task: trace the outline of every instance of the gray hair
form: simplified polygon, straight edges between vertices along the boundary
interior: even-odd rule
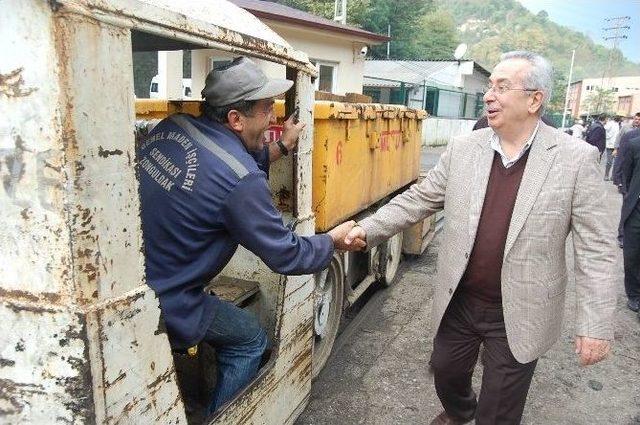
[[[541,116],[548,104],[552,94],[553,78],[553,69],[550,63],[543,57],[535,53],[527,51],[510,51],[501,55],[500,62],[511,59],[520,59],[525,60],[531,64],[531,70],[523,77],[523,85],[527,88],[535,88],[543,93],[542,108],[539,110]]]

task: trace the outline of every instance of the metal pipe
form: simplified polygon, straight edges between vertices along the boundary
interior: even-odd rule
[[[390,41],[391,40],[387,41],[387,48],[386,57],[388,61],[390,54]],[[387,36],[390,37],[390,24],[388,24],[388,27]]]
[[[568,106],[569,96],[570,85],[571,85],[572,74],[574,63],[575,53],[575,49],[572,50],[572,55],[570,69],[568,79],[566,92],[565,97],[565,101],[563,111],[562,119],[561,128],[564,128],[565,124],[566,116],[566,111]]]

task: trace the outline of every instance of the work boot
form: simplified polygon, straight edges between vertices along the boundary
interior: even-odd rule
[[[430,422],[430,425],[461,425],[465,424],[469,422],[462,419],[456,418],[449,415],[444,411],[436,417]]]

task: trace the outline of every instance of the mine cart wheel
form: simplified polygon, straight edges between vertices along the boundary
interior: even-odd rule
[[[340,258],[336,255],[334,255],[328,268],[321,272],[315,275],[315,287],[313,295],[314,309],[314,330],[313,334],[314,338],[313,347],[312,365],[313,379],[317,376],[323,368],[330,355],[336,337],[342,314],[344,286],[343,270]]]
[[[385,243],[382,244],[380,251],[380,282],[386,286],[391,286],[394,282],[399,266],[401,258],[403,241],[403,231],[389,238]]]

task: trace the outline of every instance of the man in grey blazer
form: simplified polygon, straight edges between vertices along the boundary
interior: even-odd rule
[[[437,330],[431,359],[436,390],[445,410],[433,420],[432,424],[460,424],[475,419],[476,424],[515,424],[520,422],[537,359],[555,343],[561,331],[567,281],[565,241],[572,234],[577,301],[575,347],[581,365],[594,364],[607,356],[613,336],[615,236],[613,229],[605,225],[607,211],[597,149],[542,123],[540,117],[552,90],[552,68],[544,58],[530,52],[508,52],[493,70],[484,100],[490,127],[452,140],[437,165],[424,180],[413,186],[352,229],[344,242],[354,250],[373,247],[389,237],[444,208],[446,213],[433,304],[433,327]],[[471,387],[471,378],[481,343],[485,348],[482,388],[478,399]]]

